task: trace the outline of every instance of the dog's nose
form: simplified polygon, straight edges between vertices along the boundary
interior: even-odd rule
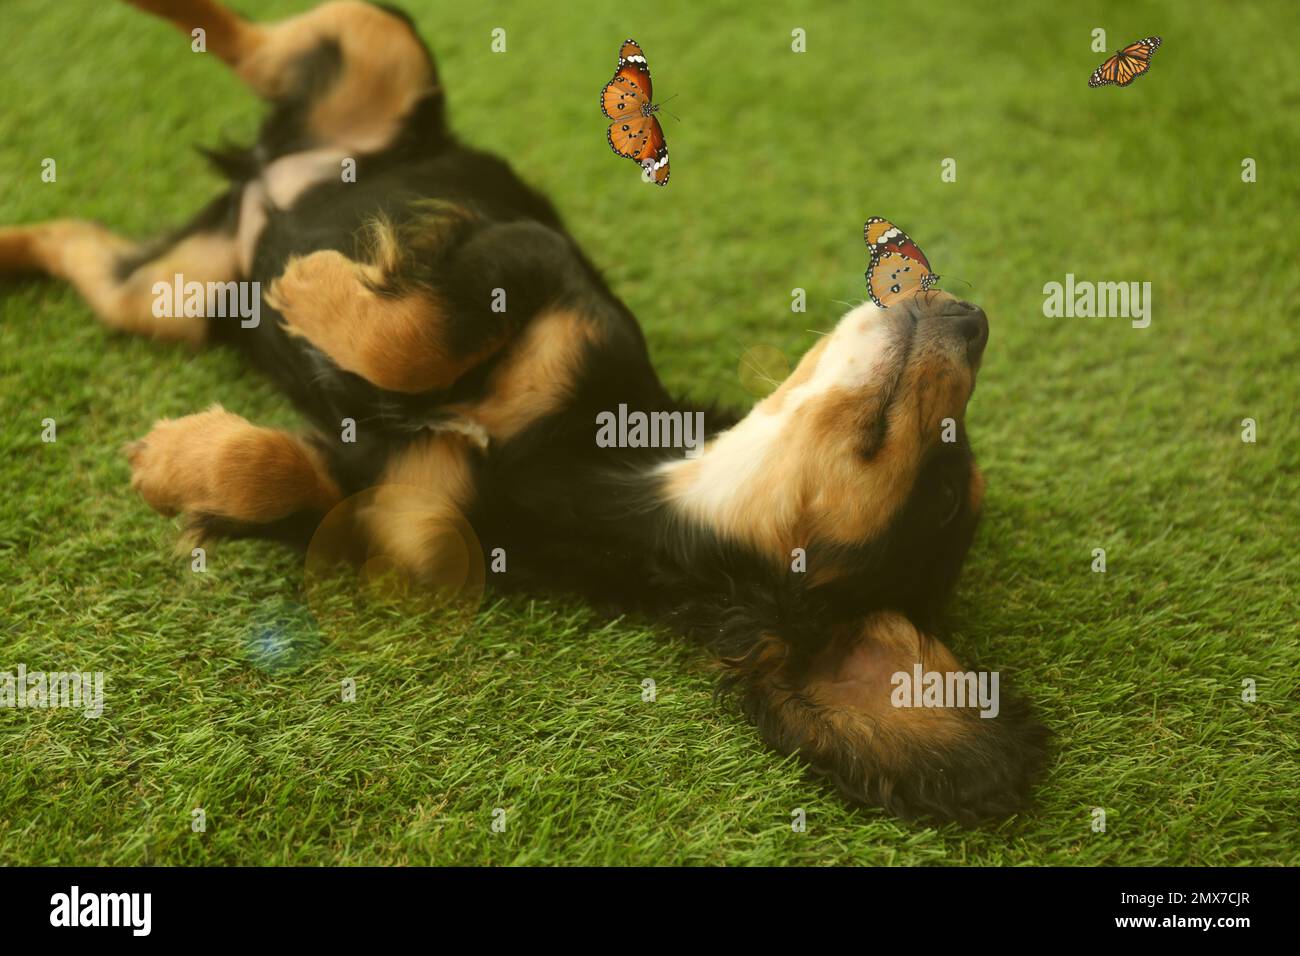
[[[987,316],[982,309],[970,302],[953,298],[942,302],[935,317],[949,323],[966,344],[968,360],[973,364],[979,361],[987,343],[989,331]]]
[[[966,358],[973,368],[980,360],[987,343],[989,331],[987,316],[981,308],[973,303],[958,299],[950,294],[939,290],[932,290],[917,295],[910,300],[913,318],[932,335],[942,340],[945,348],[964,348]]]
[[[969,359],[973,363],[979,360],[988,341],[989,329],[987,317],[984,311],[972,303],[964,301],[957,301],[952,303],[947,313],[952,319],[960,333],[966,341]]]

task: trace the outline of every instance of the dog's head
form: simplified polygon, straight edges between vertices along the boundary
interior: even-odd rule
[[[909,296],[884,309],[868,303],[852,310],[809,352],[777,390],[756,405],[743,421],[711,442],[699,459],[671,467],[668,494],[686,514],[713,532],[757,551],[764,558],[788,566],[805,556],[809,585],[838,588],[869,606],[884,596],[893,607],[916,612],[937,602],[952,585],[971,538],[984,486],[967,442],[964,418],[988,335],[988,323],[981,309],[942,292],[930,291]]]
[[[935,636],[938,610],[956,578],[971,541],[984,487],[965,436],[964,417],[989,333],[981,309],[944,293],[922,292],[883,308],[866,304],[850,312],[807,354],[784,383],[734,427],[709,443],[700,459],[667,468],[668,491],[678,508],[717,539],[740,544],[775,573],[744,589],[746,575],[736,568],[718,634],[711,634],[731,668],[726,682],[741,686],[743,705],[769,743],[783,753],[796,753],[853,799],[883,805],[903,815],[929,815],[971,823],[1011,813],[1023,805],[1044,752],[1044,732],[1019,701],[995,697],[994,709],[981,713],[965,698],[917,708],[898,696],[899,677],[938,671],[946,679],[963,671],[956,658]]]

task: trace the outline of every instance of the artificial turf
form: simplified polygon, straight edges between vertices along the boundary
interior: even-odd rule
[[[1001,672],[1003,687],[1029,698],[1056,737],[1033,811],[984,830],[925,826],[850,807],[762,745],[739,715],[712,702],[714,676],[703,654],[642,621],[607,621],[574,599],[489,597],[472,620],[354,600],[344,585],[303,606],[303,559],[267,543],[231,542],[214,550],[202,575],[171,550],[176,530],[133,495],[119,447],[159,418],[199,411],[215,401],[261,424],[296,427],[290,404],[225,351],[194,353],[106,333],[72,291],[43,280],[0,285],[0,668],[104,671],[105,714],[0,709],[0,864],[1295,864],[1300,861],[1298,738],[1300,530],[1300,273],[1296,266],[1300,6],[1273,4],[752,4],[475,4],[404,0],[439,59],[455,128],[471,142],[501,152],[555,200],[575,234],[639,317],[666,383],[690,396],[746,403],[740,357],[761,344],[794,359],[863,292],[863,219],[884,214],[908,228],[952,290],[985,306],[993,332],[967,422],[988,482],[984,519],[951,612],[950,644],[967,665]],[[220,187],[191,145],[252,137],[261,108],[220,65],[163,24],[116,3],[9,0],[0,5],[0,224],[78,215],[142,237],[184,220]],[[608,149],[596,98],[627,35],[646,48],[660,98],[670,96],[671,184],[656,190]],[[1152,320],[1045,317],[1043,286],[1070,273],[1083,280],[1152,282]],[[1152,33],[1165,39],[1149,73],[1129,88],[1088,89],[1095,27],[1107,29],[1109,50]],[[270,667],[255,652],[269,621],[297,636],[286,666]],[[300,0],[257,3],[260,18],[305,10]],[[807,313],[791,313],[792,289],[807,290]],[[41,182],[43,158],[57,160],[57,182]],[[1243,418],[1257,421],[1257,442],[1241,441]],[[793,29],[806,30],[806,53],[791,52]],[[1257,161],[1257,182],[1241,181],[1245,157]],[[940,179],[944,158],[957,160],[955,183]],[[491,52],[496,27],[506,29],[507,52]],[[356,702],[341,701],[343,679],[356,680]],[[1106,549],[1106,573],[1092,571],[1094,548]],[[45,418],[57,421],[57,441],[41,441]],[[1257,701],[1242,701],[1242,680],[1256,681]],[[791,830],[794,809],[806,810],[807,831]]]

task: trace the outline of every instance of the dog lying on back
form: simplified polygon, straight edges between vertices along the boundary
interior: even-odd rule
[[[348,512],[347,531],[363,551],[436,588],[448,529],[469,528],[484,552],[508,555],[508,573],[489,576],[501,587],[577,591],[662,620],[708,646],[724,668],[723,682],[772,748],[799,756],[851,799],[914,815],[973,822],[1020,809],[1042,756],[1044,733],[1018,703],[930,698],[911,685],[935,675],[951,689],[961,666],[933,634],[973,535],[984,489],[962,422],[989,331],[983,311],[942,292],[923,292],[884,309],[868,304],[851,310],[802,360],[786,381],[742,418],[688,406],[667,393],[651,365],[639,325],[569,236],[554,209],[498,158],[466,147],[449,132],[435,63],[406,17],[388,8],[343,0],[271,25],[250,23],[210,0],[130,0],[186,32],[204,29],[207,47],[271,106],[255,145],[213,155],[231,184],[188,225],[159,243],[138,244],[76,219],[0,229],[0,272],[46,272],[73,284],[106,326],[188,344],[225,343],[241,351],[284,389],[317,430],[303,436],[262,427],[220,408],[161,422],[129,449],[133,486],[156,511],[183,518],[199,536],[256,535],[305,542],[339,503],[370,490],[365,506]],[[704,425],[697,451],[597,440],[598,424],[621,410]],[[156,306],[178,275],[207,289],[257,282],[259,319]],[[338,439],[349,420],[354,441]]]

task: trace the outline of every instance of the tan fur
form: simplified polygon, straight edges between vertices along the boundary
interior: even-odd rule
[[[806,690],[814,701],[836,709],[847,719],[862,722],[887,722],[913,741],[922,738],[933,744],[947,744],[968,732],[971,708],[964,713],[954,708],[905,708],[892,706],[892,676],[900,671],[911,675],[915,663],[921,663],[923,671],[951,672],[963,670],[948,648],[939,641],[922,634],[904,616],[883,611],[842,632],[814,662]]]
[[[179,272],[186,282],[222,282],[238,280],[239,272],[234,244],[231,237],[204,233],[191,235],[119,280],[116,263],[137,249],[137,245],[94,223],[74,220],[57,220],[34,225],[0,229],[0,271],[40,271],[71,283],[105,324],[119,331],[197,345],[205,340],[208,322],[201,316],[154,316],[154,284],[160,281],[171,285]]]
[[[495,370],[484,393],[486,397],[476,404],[456,406],[452,409],[485,429],[492,439],[502,441],[514,436],[534,422],[559,409],[571,394],[572,386],[588,348],[597,341],[598,330],[589,320],[573,310],[555,310],[538,315],[512,342]]]
[[[443,341],[444,319],[431,290],[413,291],[396,298],[378,295],[373,289],[379,279],[379,267],[359,264],[331,249],[292,259],[267,293],[267,301],[282,314],[288,333],[304,338],[342,367],[385,389],[411,394],[446,388],[500,343],[494,343],[486,351],[468,355],[456,355]]]
[[[345,72],[313,108],[307,123],[320,142],[345,147],[358,153],[379,150],[389,144],[400,122],[419,98],[435,88],[435,79],[422,47],[401,20],[369,4],[344,0],[321,5],[301,15],[263,27],[264,40],[235,66],[239,77],[263,97],[275,98],[293,78],[286,65],[330,38],[340,43]]]
[[[814,374],[821,355],[829,345],[829,338],[824,337],[806,353],[788,377],[770,394],[759,402],[756,408],[768,414],[773,414],[781,410],[787,398],[795,389],[808,383]]]
[[[892,701],[892,674],[901,671],[911,674],[914,663],[920,662],[924,670],[944,673],[963,669],[943,644],[919,632],[904,616],[889,612],[878,612],[857,623],[843,625],[800,682],[794,684],[777,668],[756,682],[754,688],[764,708],[778,717],[786,735],[782,745],[787,752],[798,749],[811,763],[824,763],[829,755],[851,747],[869,755],[875,764],[889,772],[904,772],[915,759],[917,750],[933,752],[951,747],[981,730],[975,709],[894,707]]]
[[[241,18],[235,13],[213,0],[126,0],[136,7],[169,20],[179,29],[189,36],[195,28],[203,28],[205,35],[205,49],[229,65],[235,65],[249,56],[265,39],[262,28]]]
[[[460,575],[467,569],[466,562],[474,557],[468,546],[474,535],[463,515],[473,490],[470,464],[476,451],[467,437],[453,433],[435,433],[416,440],[391,460],[359,511],[358,519],[368,540],[369,561],[395,566],[413,578],[436,585],[459,586]]]
[[[243,19],[212,0],[128,0],[136,6],[167,19],[187,35],[197,26],[205,29],[207,49],[228,64],[255,93],[269,100],[285,94],[295,80],[291,64],[329,39],[341,46],[344,72],[313,108],[307,122],[319,143],[335,145],[355,154],[380,150],[390,143],[401,121],[419,98],[436,88],[436,80],[423,49],[402,20],[373,5],[355,0],[333,0],[295,17],[268,24],[257,24]]]
[[[302,510],[329,508],[341,495],[320,454],[295,435],[256,426],[216,405],[203,413],[158,421],[146,437],[126,449],[133,469],[132,485],[152,508],[164,514],[211,514],[249,523],[268,523]]]
[[[961,418],[975,378],[962,361],[945,352],[913,354],[895,381],[890,367],[851,386],[831,384],[809,394],[832,345],[826,337],[810,350],[785,382],[752,410],[742,423],[707,446],[702,457],[665,466],[665,491],[691,515],[730,537],[749,543],[776,562],[786,564],[793,548],[808,548],[813,542],[853,545],[882,532],[908,495],[927,450],[938,441],[943,417]],[[868,461],[861,453],[864,437],[890,394],[891,383],[894,390],[885,440]],[[870,364],[848,352],[839,356],[843,375]],[[861,329],[847,328],[847,335],[870,335],[870,322],[863,320]]]
[[[323,141],[343,145],[360,152],[378,150],[390,143],[401,121],[420,98],[437,88],[425,51],[403,22],[367,3],[340,2],[319,8],[328,31],[339,37],[347,70],[339,83],[313,108],[309,120],[310,127]]]
[[[55,229],[70,227],[71,221],[48,222],[37,226],[0,227],[0,273],[20,274],[27,273],[48,272],[48,263],[54,260],[49,238]]]

